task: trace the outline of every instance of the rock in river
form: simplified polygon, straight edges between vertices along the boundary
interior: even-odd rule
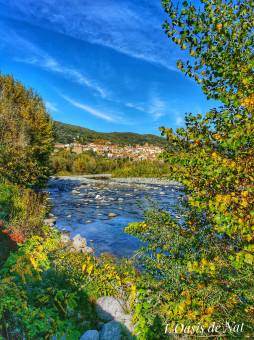
[[[114,213],[110,213],[109,212],[108,217],[116,217],[118,215]]]
[[[51,227],[54,226],[56,222],[55,218],[52,218],[48,219],[44,219],[43,223],[45,223],[43,224]]]

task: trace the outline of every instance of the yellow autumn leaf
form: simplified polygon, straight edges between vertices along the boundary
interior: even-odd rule
[[[221,23],[216,26],[217,31],[220,31],[222,28],[222,24]]]
[[[87,274],[88,272],[88,276],[90,276],[93,269],[93,265],[91,265],[88,267]]]
[[[244,200],[240,203],[243,207],[247,207],[248,206],[248,202]]]
[[[121,281],[120,277],[116,275],[116,279],[117,279],[120,286],[121,286]]]
[[[207,263],[206,259],[202,258],[201,262],[202,262],[203,265],[207,265]]]
[[[38,265],[37,264],[34,258],[32,257],[30,257],[30,260],[31,264],[35,267],[33,268],[37,268]]]
[[[173,317],[173,312],[171,310],[167,312],[167,315],[171,317]]]

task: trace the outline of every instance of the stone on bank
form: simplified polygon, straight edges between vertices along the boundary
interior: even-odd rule
[[[100,339],[99,332],[96,330],[89,330],[85,332],[80,339],[81,340],[98,340]]]

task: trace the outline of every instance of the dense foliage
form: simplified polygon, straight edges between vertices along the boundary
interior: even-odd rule
[[[93,304],[96,298],[104,294],[129,297],[135,313],[136,333],[139,339],[163,339],[179,333],[197,338],[207,336],[217,338],[249,338],[253,335],[254,293],[253,271],[254,255],[254,174],[253,69],[253,26],[254,4],[249,0],[201,0],[201,10],[186,1],[181,5],[175,5],[173,0],[162,0],[163,5],[170,18],[163,24],[167,34],[183,49],[189,48],[190,54],[195,60],[193,64],[178,62],[179,68],[202,85],[204,93],[210,98],[218,99],[225,105],[219,109],[213,109],[203,116],[186,114],[186,127],[176,130],[160,128],[170,143],[162,158],[168,165],[170,176],[183,184],[181,192],[177,194],[179,203],[170,214],[151,202],[150,209],[144,211],[144,222],[130,224],[125,231],[145,241],[137,254],[144,267],[144,274],[137,274],[129,262],[115,263],[105,257],[97,258],[91,255],[73,253],[61,241],[61,235],[57,230],[40,227],[45,214],[45,205],[34,192],[8,182],[17,182],[25,185],[43,183],[48,171],[48,159],[52,137],[50,118],[45,112],[41,99],[31,90],[27,90],[10,76],[1,77],[1,100],[0,105],[1,121],[1,155],[0,172],[2,177],[0,189],[1,221],[0,253],[5,256],[3,249],[7,241],[3,236],[14,242],[13,250],[20,248],[9,257],[0,271],[0,334],[6,339],[45,339],[55,335],[60,338],[65,334],[66,339],[78,339],[85,330],[95,328],[98,321]],[[73,157],[72,162],[79,171],[95,171],[86,168],[91,156],[63,153],[58,154],[63,158]],[[56,169],[60,164],[68,164],[63,161],[55,164]],[[129,172],[128,167],[122,167],[121,171]]]
[[[92,151],[89,151],[79,155],[75,153],[68,150],[61,150],[52,156],[52,165],[54,170],[56,174],[62,175],[66,175],[70,174],[74,175],[91,174],[97,174],[110,172],[119,167],[123,164],[123,160],[119,159],[120,160],[114,160],[108,159],[102,156],[98,155]]]
[[[62,150],[52,156],[52,165],[56,175],[73,175],[98,174],[111,173],[113,177],[158,177],[166,175],[169,171],[169,167],[164,163],[157,161],[144,160],[139,162],[134,162],[127,159],[109,159],[90,151],[77,155],[77,154],[67,150]]]
[[[23,242],[27,238],[31,237],[34,235],[40,235],[42,230],[43,222],[47,210],[46,207],[46,196],[42,193],[37,193],[30,189],[26,189],[9,183],[0,183],[0,227],[5,227],[0,236],[0,243],[6,241],[8,247],[8,236],[15,243]],[[2,254],[0,250],[0,262],[1,260]]]
[[[127,132],[122,133],[118,132],[106,133],[98,132],[85,128],[81,127],[54,121],[54,126],[56,134],[55,139],[58,142],[65,144],[73,142],[74,138],[78,141],[84,144],[93,142],[96,140],[105,140],[109,141],[113,144],[116,144],[120,146],[129,145],[135,146],[136,144],[143,145],[148,142],[150,145],[163,146],[167,145],[165,138],[164,138],[150,134],[143,134],[143,135],[135,133]]]
[[[120,296],[120,288],[129,294],[136,274],[128,262],[116,263],[104,256],[97,259],[93,256],[81,253],[77,254],[70,251],[60,240],[60,233],[56,230],[51,230],[44,227],[42,237],[34,236],[26,241],[18,250],[10,256],[0,271],[0,339],[2,333],[3,339],[50,339],[54,334],[57,339],[62,339],[63,334],[66,340],[78,340],[87,329],[96,329],[99,321],[95,308],[95,300],[102,295],[109,295]]]
[[[0,72],[0,179],[4,178],[13,183],[21,184],[27,186],[39,186],[45,184],[48,176],[50,172],[49,157],[52,151],[53,135],[53,123],[46,109],[41,97],[31,88],[27,88],[19,81],[14,80],[13,75],[2,75]]]
[[[170,170],[167,164],[156,161],[144,160],[143,161],[137,162],[131,162],[131,161],[123,163],[123,166],[116,169],[112,172],[112,177],[121,177],[125,178],[130,177],[146,177],[150,178],[155,177],[160,178],[168,175]]]
[[[162,127],[161,131],[172,144],[164,154],[163,159],[170,164],[171,177],[184,184],[182,209],[180,213],[181,220],[155,207],[145,213],[145,222],[132,224],[125,230],[146,242],[147,247],[141,248],[139,253],[146,268],[148,277],[137,283],[137,291],[142,292],[142,298],[136,308],[137,330],[141,332],[140,338],[159,339],[167,323],[167,332],[219,338],[226,335],[229,339],[237,336],[241,338],[250,337],[253,333],[254,292],[253,277],[254,251],[254,177],[254,130],[253,99],[254,95],[253,27],[254,3],[249,0],[201,0],[201,10],[185,0],[181,7],[170,0],[161,1],[170,18],[164,25],[167,34],[183,49],[189,48],[190,54],[195,59],[194,64],[178,61],[179,68],[200,83],[204,92],[208,97],[221,100],[225,105],[219,109],[213,109],[203,116],[186,114],[186,128],[177,129],[175,133],[170,129]],[[208,330],[214,321],[217,328]],[[156,308],[146,304],[148,299]]]

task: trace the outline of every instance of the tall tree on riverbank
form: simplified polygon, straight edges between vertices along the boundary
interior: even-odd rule
[[[27,88],[19,81],[14,80],[13,75],[2,75],[0,72],[0,179],[6,178],[8,181],[28,186],[39,186],[45,183],[50,172],[49,157],[52,150],[53,136],[53,124],[49,114],[46,109],[41,97],[32,88]]]
[[[202,324],[206,327],[214,321],[222,327],[216,332],[210,332],[215,336],[223,336],[226,321],[232,324],[226,330],[228,338],[238,333],[244,337],[252,334],[254,306],[253,274],[254,254],[254,110],[254,60],[253,56],[254,38],[254,4],[252,0],[201,0],[199,9],[187,1],[178,6],[174,0],[163,0],[162,4],[169,18],[163,26],[168,36],[183,49],[188,49],[193,61],[178,61],[178,68],[199,83],[207,97],[219,100],[225,105],[219,109],[214,109],[202,116],[188,113],[185,120],[187,127],[179,129],[174,133],[172,129],[162,127],[161,131],[171,143],[180,149],[169,148],[163,155],[164,160],[171,164],[171,177],[184,184],[185,202],[185,216],[181,223],[172,216],[158,211],[146,213],[146,224],[130,225],[127,231],[147,242],[147,248],[142,248],[141,253],[150,275],[154,273],[154,278],[161,278],[154,285],[154,298],[158,305],[157,309],[168,325],[167,331],[173,331],[177,322],[188,326]],[[142,291],[140,304],[135,316],[142,315],[143,326],[146,320],[151,329],[155,329],[151,309],[144,306],[146,292]],[[151,333],[140,324],[139,331],[149,337],[155,338],[156,332]],[[238,324],[244,322],[242,331],[238,328],[233,329],[234,322]],[[185,333],[198,334],[190,326]]]

